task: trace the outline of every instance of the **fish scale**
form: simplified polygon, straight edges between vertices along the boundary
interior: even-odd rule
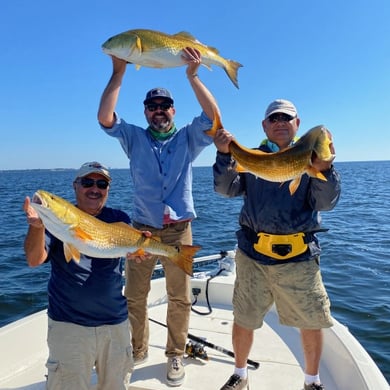
[[[263,155],[253,155],[252,158],[246,158],[247,155],[243,149],[239,145],[234,142],[231,146],[231,153],[233,157],[245,170],[253,173],[257,176],[269,181],[276,182],[285,182],[302,175],[311,159],[312,151],[310,150],[300,153],[292,153],[283,156],[284,158],[283,164],[280,163],[279,155],[275,157],[274,153],[266,153]]]

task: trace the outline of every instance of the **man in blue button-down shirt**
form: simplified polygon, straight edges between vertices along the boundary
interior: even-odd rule
[[[175,110],[173,97],[169,91],[163,88],[154,88],[148,92],[144,101],[144,114],[149,125],[147,129],[127,123],[116,114],[115,109],[127,63],[112,56],[113,72],[101,99],[98,116],[102,129],[109,135],[118,139],[130,162],[130,171],[134,186],[134,202],[132,214],[133,225],[138,229],[147,230],[167,244],[192,244],[191,220],[196,217],[192,194],[192,163],[204,148],[214,141],[203,132],[211,128],[215,112],[220,112],[215,99],[199,78],[197,71],[201,62],[201,55],[196,49],[186,48],[182,57],[187,66],[186,73],[190,84],[202,109],[202,113],[189,124],[180,129],[176,128],[174,121]],[[168,358],[167,383],[173,386],[180,386],[184,379],[184,368],[182,362],[187,337],[191,304],[189,276],[168,259],[160,258],[165,271],[167,294],[169,302],[167,317],[168,336],[165,353]],[[127,298],[132,337],[135,365],[146,361],[148,352],[149,330],[147,310],[147,300],[152,272],[158,258],[150,256],[140,262],[126,261],[126,283],[125,294]]]

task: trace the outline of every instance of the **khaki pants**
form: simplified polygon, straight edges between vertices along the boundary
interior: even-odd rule
[[[168,300],[168,306],[166,318],[168,333],[165,353],[167,357],[184,355],[187,338],[191,305],[190,294],[190,278],[184,271],[169,260],[162,257],[155,256],[139,264],[133,261],[126,261],[126,276],[125,295],[127,299],[134,354],[139,355],[147,352],[149,340],[149,323],[147,309],[147,298],[150,290],[151,276],[158,258],[164,268],[166,283],[166,288]],[[149,226],[134,222],[133,226],[140,230],[149,230],[155,236],[159,236],[163,243],[173,245],[183,244],[192,245],[192,231],[190,222],[182,222],[168,225],[162,229],[156,229]]]
[[[127,320],[117,325],[107,325],[95,327],[87,327],[71,323],[55,321],[48,318],[48,339],[49,355],[46,365],[48,371],[47,390],[89,390],[91,386],[91,376],[94,365],[98,379],[96,390],[123,390],[128,389],[131,374],[133,367],[132,349],[130,343],[129,325]]]

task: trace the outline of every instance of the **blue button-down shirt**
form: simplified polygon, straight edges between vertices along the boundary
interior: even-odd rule
[[[109,135],[118,139],[122,147],[129,159],[130,171],[134,186],[134,195],[132,215],[132,220],[144,224],[162,229],[164,213],[167,205],[170,209],[170,218],[176,220],[190,220],[196,217],[192,193],[192,163],[204,148],[213,142],[212,138],[203,132],[210,129],[213,123],[203,112],[200,116],[194,118],[192,122],[174,133],[170,138],[164,141],[158,141],[151,136],[150,132],[143,128],[127,123],[119,117],[112,128],[101,127]]]

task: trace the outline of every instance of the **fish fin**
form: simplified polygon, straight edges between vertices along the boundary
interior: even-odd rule
[[[87,240],[93,240],[93,237],[89,234],[80,228],[77,227],[73,229],[73,232],[75,237],[84,241]]]
[[[193,275],[193,258],[196,252],[202,248],[200,246],[188,245],[182,245],[177,247],[178,250],[176,255],[172,257],[168,257],[172,262],[178,266],[187,274],[191,276]]]
[[[138,35],[135,42],[135,46],[137,50],[139,53],[140,55],[143,51],[141,38]]]
[[[190,40],[199,45],[199,44],[205,47],[207,47],[207,49],[218,55],[219,55],[219,50],[216,48],[212,46],[208,46],[199,41],[199,40],[190,33],[185,31],[182,31],[172,35],[172,37],[177,37],[177,38]],[[190,43],[187,47],[191,47]]]
[[[112,225],[117,225],[119,227],[123,227],[128,229],[135,233],[141,233],[143,232],[139,230],[130,225],[125,222],[121,221],[123,222],[114,222],[109,224]]]
[[[206,130],[205,133],[206,134],[213,138],[215,137],[216,133],[217,130],[223,128],[222,121],[221,123],[221,118],[218,112],[216,111],[214,111],[214,116],[212,128],[210,130]]]
[[[180,31],[180,32],[173,34],[172,33],[172,37],[176,37],[178,38],[190,40],[197,44],[199,44],[203,45],[201,42],[190,33],[185,31]],[[189,45],[188,45],[189,47],[191,46]]]
[[[308,175],[314,178],[321,179],[319,180],[327,181],[326,177],[319,171],[315,168],[312,166],[310,166],[306,168],[305,171]]]
[[[237,172],[241,173],[248,172],[248,170],[246,169],[241,165],[237,162],[236,161],[236,166],[234,168]]]
[[[137,249],[135,252],[132,253],[133,256],[142,256],[146,255],[146,253],[144,249],[142,248]]]
[[[73,258],[78,264],[80,261],[80,253],[73,245],[68,243],[64,243],[64,254],[66,262],[69,263]]]
[[[289,187],[290,195],[294,195],[297,189],[300,184],[301,180],[301,176],[298,177],[294,179],[290,182]]]
[[[212,67],[210,65],[203,63],[201,63],[201,67],[202,66],[206,67],[209,71],[212,71]]]
[[[174,34],[171,35],[174,37],[180,37],[197,41],[197,39],[190,33],[186,31],[182,31],[178,32]]]

